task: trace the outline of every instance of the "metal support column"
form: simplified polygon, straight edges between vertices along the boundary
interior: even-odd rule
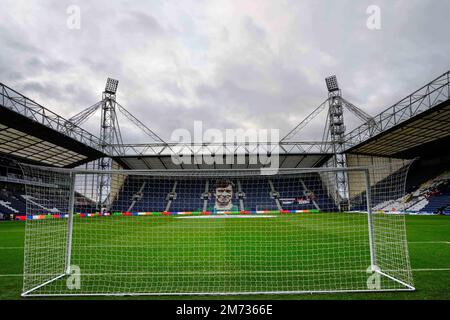
[[[372,271],[375,271],[377,265],[376,258],[375,245],[374,230],[372,212],[371,196],[370,175],[369,169],[364,169],[365,181],[366,192],[367,212],[368,225],[369,237],[370,255],[371,261],[371,265]]]
[[[75,198],[75,182],[76,174],[72,172],[70,174],[70,184],[71,182],[70,189],[69,203],[68,212],[68,225],[67,238],[66,251],[65,268],[65,272],[66,274],[70,274],[71,255],[72,245],[73,223],[74,210]]]

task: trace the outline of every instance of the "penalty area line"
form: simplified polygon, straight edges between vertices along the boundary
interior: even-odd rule
[[[410,241],[407,243],[412,244],[450,244],[450,241]]]
[[[89,248],[151,248],[155,246],[150,245],[128,245],[118,244],[116,245],[88,245],[84,247]],[[407,243],[410,244],[450,244],[450,242],[448,241],[411,241]],[[0,247],[0,250],[18,250],[26,248],[23,246],[12,246],[10,247]],[[192,217],[177,217],[180,218],[194,218]],[[58,247],[47,247],[50,248],[60,248]],[[399,243],[397,242],[390,242],[393,243]],[[207,217],[209,216],[205,216],[205,218]],[[278,216],[273,216],[276,217]]]
[[[141,276],[158,274],[160,275],[162,274],[157,272],[155,273],[145,273],[147,272],[130,273],[124,272],[126,273],[102,273],[86,274],[82,274],[82,276],[102,276],[121,275],[119,276],[128,275],[141,275]],[[277,271],[256,271],[246,272],[238,271],[244,273],[301,273],[306,271],[298,270],[279,270]],[[419,272],[442,271],[450,271],[450,268],[418,268],[416,269],[412,269],[413,272]],[[347,273],[354,272],[362,272],[366,273],[366,270],[339,270],[337,271],[307,271],[305,272],[318,273],[334,273],[343,272]],[[231,272],[198,272],[186,273],[183,274],[201,275],[202,274],[215,274],[219,275],[224,274],[231,274]],[[0,274],[0,277],[23,277],[23,274]],[[42,276],[46,276],[48,274],[42,274]],[[40,276],[39,274],[32,276]],[[164,273],[167,274],[174,274],[172,273]]]

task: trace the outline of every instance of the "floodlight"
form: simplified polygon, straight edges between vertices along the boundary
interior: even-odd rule
[[[327,88],[329,92],[338,91],[339,89],[337,79],[335,75],[328,77],[325,80],[327,87]]]
[[[108,77],[105,89],[105,92],[108,93],[115,94],[117,90],[118,84],[119,81]]]

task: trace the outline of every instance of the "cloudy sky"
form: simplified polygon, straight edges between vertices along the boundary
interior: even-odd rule
[[[449,69],[450,38],[448,28],[449,0],[344,0],[334,1],[266,0],[120,1],[66,1],[58,0],[34,1],[2,0],[0,15],[0,81],[67,118],[100,100],[107,76],[120,79],[117,100],[164,139],[169,141],[172,131],[178,128],[192,129],[194,120],[202,120],[205,128],[277,128],[283,136],[324,100],[327,94],[324,82],[325,76],[337,74],[344,97],[371,114],[375,115]],[[319,140],[325,119],[320,117],[304,130],[297,140]],[[126,142],[142,142],[146,140],[131,124],[121,120],[122,129]],[[366,11],[371,4],[380,7],[381,29],[371,30],[366,26],[370,15]],[[69,28],[68,24],[73,27],[73,4],[80,10],[80,29]],[[99,116],[85,124],[96,135],[99,130]],[[359,122],[346,112],[348,128],[356,126]]]

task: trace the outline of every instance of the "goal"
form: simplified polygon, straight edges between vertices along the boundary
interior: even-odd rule
[[[391,173],[383,173],[384,168],[314,169],[281,169],[275,175],[261,175],[259,170],[196,170],[134,171],[120,170],[104,171],[48,168],[23,165],[24,176],[30,181],[26,185],[27,206],[23,286],[22,296],[87,295],[183,295],[266,294],[414,290],[406,240],[405,219],[402,211],[371,210],[378,204],[396,200],[403,196],[406,167]],[[111,182],[107,195],[99,195],[99,183],[101,175],[108,175]],[[334,186],[337,174],[347,176],[347,190],[337,190]]]

